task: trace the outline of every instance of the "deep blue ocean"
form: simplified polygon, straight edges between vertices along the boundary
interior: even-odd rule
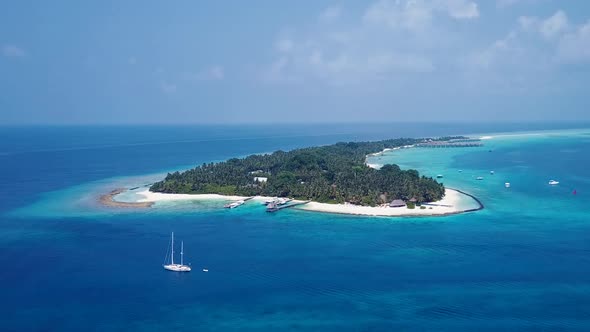
[[[506,124],[418,124],[227,126],[0,127],[0,331],[491,331],[590,331],[590,129],[590,125]],[[107,209],[96,204],[97,195],[122,185],[144,185],[170,171],[244,155],[355,140],[372,140],[399,137],[425,137],[459,134],[491,135],[482,149],[409,149],[375,157],[374,163],[393,163],[415,168],[427,175],[444,174],[444,184],[465,190],[479,197],[487,208],[477,212],[445,217],[398,218],[355,217],[290,210],[268,215],[262,206],[247,205],[230,211],[210,204],[191,203],[143,210]],[[194,267],[193,272],[182,274],[167,272],[161,266],[172,230],[184,243],[186,260]],[[548,186],[548,179],[560,180],[559,186]]]

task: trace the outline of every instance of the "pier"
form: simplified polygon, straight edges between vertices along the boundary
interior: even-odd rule
[[[269,207],[265,210],[268,212],[275,212],[280,210],[289,208],[306,204],[310,202],[310,200],[307,201],[294,203],[286,205]]]
[[[464,210],[458,213],[474,212],[475,211],[483,210],[484,208],[484,204],[476,197],[475,196],[461,190],[450,188],[448,188],[456,191],[460,193],[468,196],[475,200],[476,202],[479,206],[476,208]]]
[[[247,201],[252,199],[256,196],[253,196],[232,202],[225,205],[224,206],[225,208],[229,208],[231,209],[236,208],[242,205]]]

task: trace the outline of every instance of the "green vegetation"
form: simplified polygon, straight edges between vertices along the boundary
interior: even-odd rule
[[[415,209],[416,207],[416,203],[412,202],[407,202],[407,204],[406,204],[408,209]]]
[[[359,142],[339,143],[332,145],[299,149],[288,152],[280,151],[264,155],[252,155],[242,159],[233,158],[224,162],[204,164],[190,170],[168,174],[164,180],[153,184],[150,190],[155,192],[200,194],[209,193],[250,196],[257,195],[287,197],[330,203],[349,203],[373,206],[396,199],[409,200],[414,197],[417,203],[442,199],[444,192],[444,186],[433,179],[422,176],[415,170],[402,170],[396,165],[386,165],[379,170],[368,167],[365,163],[366,155],[387,149],[418,143],[424,140],[412,139],[393,139],[374,142]],[[267,182],[254,181],[254,177],[267,177]]]

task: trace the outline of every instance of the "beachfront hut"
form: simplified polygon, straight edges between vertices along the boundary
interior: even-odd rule
[[[403,200],[399,199],[395,199],[397,200],[393,200],[389,205],[389,207],[405,207],[406,205],[406,204]]]

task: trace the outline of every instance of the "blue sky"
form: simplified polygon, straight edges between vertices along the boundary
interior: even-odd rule
[[[590,121],[590,1],[510,0],[478,0],[262,1],[0,1],[0,124],[67,124],[319,122],[478,121]]]

